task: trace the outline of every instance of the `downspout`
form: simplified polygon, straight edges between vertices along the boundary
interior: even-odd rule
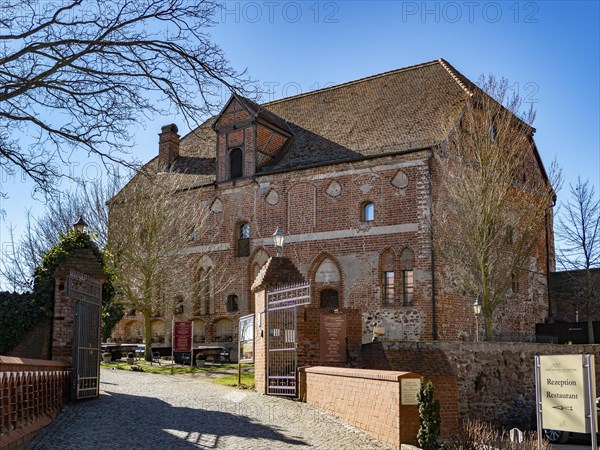
[[[430,240],[431,274],[431,285],[432,291],[431,295],[432,309],[432,339],[437,341],[436,305],[435,271],[434,247],[433,242],[433,228],[432,224],[433,216],[433,211],[432,209],[433,201],[431,173],[431,160],[433,156],[433,149],[430,156],[427,161],[428,177],[428,185],[430,201]]]

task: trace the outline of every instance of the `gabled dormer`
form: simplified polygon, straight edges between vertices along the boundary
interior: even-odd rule
[[[217,178],[218,183],[250,178],[263,167],[275,159],[280,157],[292,138],[292,133],[286,121],[252,101],[233,93],[225,106],[212,124],[212,128],[217,134],[216,144]]]

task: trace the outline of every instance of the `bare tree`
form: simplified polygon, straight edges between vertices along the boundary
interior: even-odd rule
[[[231,68],[220,49],[205,31],[214,24],[213,17],[220,7],[219,3],[211,1],[165,0],[69,0],[63,1],[5,0],[0,18],[0,160],[0,170],[10,173],[20,170],[34,181],[38,189],[50,190],[61,173],[57,164],[69,160],[73,152],[97,155],[105,162],[111,161],[130,165],[123,150],[133,145],[131,130],[155,115],[181,113],[189,125],[195,125],[218,106],[221,96],[217,95],[221,87],[242,92],[246,81],[243,74]]]
[[[481,299],[486,339],[493,340],[493,312],[506,301],[519,278],[530,270],[530,259],[541,255],[554,194],[550,181],[536,160],[533,139],[533,128],[517,115],[522,103],[517,95],[508,96],[508,81],[492,78],[480,78],[480,88],[473,86],[457,121],[450,126],[451,130],[446,144],[436,152],[434,169],[440,180],[440,189],[435,191],[432,218],[434,248],[442,258],[448,273],[461,291]],[[530,108],[526,120],[533,120],[534,114]]]
[[[594,188],[588,181],[583,182],[579,177],[576,186],[570,185],[570,198],[568,202],[562,205],[564,209],[557,223],[557,241],[558,245],[557,260],[562,269],[571,272],[570,286],[574,286],[569,299],[576,307],[584,310],[587,317],[588,343],[594,343],[593,315],[600,307],[600,293],[596,290],[600,283],[600,271],[592,271],[591,269],[600,267],[600,199],[596,196]]]
[[[229,274],[225,272],[211,243],[214,237],[215,227],[211,226],[209,204],[198,198],[198,191],[181,188],[179,175],[168,173],[144,175],[138,175],[110,202],[109,249],[116,274],[117,297],[124,306],[142,312],[144,319],[144,334],[146,346],[146,359],[151,361],[152,326],[151,321],[154,315],[170,316],[182,304],[186,304],[192,310],[199,310],[197,282],[189,282],[196,279],[196,266],[201,258],[189,252],[190,245],[203,244],[203,255],[210,254],[214,262],[212,278],[200,290],[205,291],[210,289],[215,293],[227,287]]]
[[[9,226],[7,230],[10,244],[2,249],[2,264],[0,264],[0,274],[8,283],[14,291],[25,291],[33,289],[33,275],[36,268],[41,264],[43,255],[60,241],[61,235],[67,233],[73,226],[78,217],[82,216],[88,225],[88,231],[99,248],[103,248],[107,245],[108,211],[106,202],[119,191],[125,178],[120,175],[119,170],[114,170],[105,178],[101,178],[78,183],[72,189],[62,192],[53,192],[46,195],[45,209],[39,217],[33,217],[31,210],[26,211],[25,229],[19,240],[15,238],[14,227]]]

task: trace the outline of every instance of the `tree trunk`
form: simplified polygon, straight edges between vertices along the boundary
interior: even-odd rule
[[[586,304],[587,324],[588,344],[594,344],[595,339],[593,325],[593,319],[594,305],[595,301],[593,281],[591,275],[590,267],[590,263],[587,261],[586,274]]]
[[[484,313],[485,336],[485,341],[493,341],[494,339],[493,334],[493,330],[491,313]]]
[[[151,349],[152,342],[151,313],[148,309],[143,311],[144,321],[145,347],[145,360],[151,362],[152,360],[152,347]]]
[[[591,314],[588,314],[587,321],[587,326],[588,344],[594,344],[595,338],[593,324],[593,318]]]

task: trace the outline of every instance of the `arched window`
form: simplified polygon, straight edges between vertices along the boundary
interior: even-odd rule
[[[194,320],[193,323],[193,341],[196,342],[204,342],[205,338],[205,322],[202,320]]]
[[[178,295],[175,299],[175,306],[174,311],[175,315],[180,315],[184,313],[184,301],[182,296]]]
[[[339,308],[339,298],[338,291],[334,289],[325,289],[320,292],[320,308]]]
[[[215,341],[231,341],[233,336],[233,322],[228,319],[224,318],[219,320],[214,324],[215,334]]]
[[[249,256],[250,252],[250,223],[241,223],[238,230],[237,249],[237,257],[244,257]]]
[[[401,255],[402,276],[403,290],[403,304],[407,306],[413,305],[414,283],[414,256],[412,251],[406,248]]]
[[[396,263],[395,254],[390,250],[383,252],[381,259],[382,282],[383,304],[389,306],[396,304]]]
[[[234,312],[239,310],[238,301],[238,296],[236,295],[229,295],[227,298],[227,305],[226,303],[227,312]]]
[[[230,178],[233,179],[239,178],[243,176],[243,153],[240,148],[236,148],[230,151],[229,158]]]
[[[195,307],[194,315],[211,314],[214,310],[214,275],[210,266],[205,268],[201,269],[199,276],[197,294],[198,292],[198,297],[195,303],[194,309]]]
[[[363,204],[362,213],[362,217],[363,221],[368,222],[373,221],[374,219],[374,205],[372,202],[368,202]]]

